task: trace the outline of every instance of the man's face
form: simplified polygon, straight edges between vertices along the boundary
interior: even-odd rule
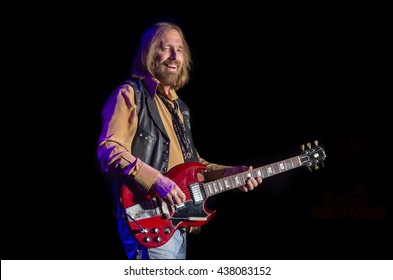
[[[166,86],[170,86],[175,84],[178,78],[184,59],[183,41],[179,33],[175,30],[169,30],[163,37],[157,50],[156,49],[155,61],[154,74],[156,78]]]

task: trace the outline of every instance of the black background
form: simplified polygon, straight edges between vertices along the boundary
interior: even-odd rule
[[[191,108],[194,140],[201,155],[210,161],[228,165],[251,165],[257,167],[300,154],[300,144],[317,140],[326,150],[325,168],[310,173],[303,167],[265,180],[255,191],[248,193],[224,193],[209,200],[209,205],[218,210],[212,221],[205,225],[199,236],[189,236],[188,259],[378,259],[391,258],[391,134],[387,82],[387,18],[382,7],[350,6],[302,7],[298,6],[258,7],[244,4],[214,8],[197,3],[178,6],[95,4],[87,8],[74,5],[12,7],[7,11],[12,15],[6,26],[4,45],[6,73],[4,81],[3,126],[3,163],[7,168],[4,174],[2,202],[2,259],[124,259],[108,197],[109,181],[100,171],[96,157],[97,140],[100,130],[100,114],[104,101],[119,81],[126,77],[142,31],[151,23],[161,20],[175,21],[183,28],[192,52],[193,66],[190,83],[178,93]],[[328,218],[317,216],[315,207],[327,205],[332,209]],[[373,209],[382,209],[382,214],[372,214]],[[324,200],[332,193],[336,200]]]

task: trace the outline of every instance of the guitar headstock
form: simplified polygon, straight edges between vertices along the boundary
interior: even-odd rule
[[[323,163],[326,157],[326,155],[325,151],[323,147],[318,145],[318,141],[316,139],[314,142],[315,147],[314,145],[313,147],[311,143],[304,144],[306,145],[301,145],[302,152],[299,157],[301,162],[301,165],[308,167],[308,168],[311,172],[313,167],[317,171],[321,165],[323,167],[324,163]]]

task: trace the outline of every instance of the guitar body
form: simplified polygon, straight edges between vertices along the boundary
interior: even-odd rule
[[[156,194],[139,196],[127,186],[123,185],[121,191],[122,204],[127,216],[131,231],[139,242],[145,246],[151,248],[160,246],[166,243],[172,236],[176,229],[186,226],[200,226],[208,222],[214,216],[215,212],[208,209],[205,204],[207,198],[202,184],[203,178],[201,171],[206,170],[205,166],[197,162],[189,162],[174,167],[165,175],[176,183],[186,195],[186,200],[183,206],[172,207],[167,204]]]

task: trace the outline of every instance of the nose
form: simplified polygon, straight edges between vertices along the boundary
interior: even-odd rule
[[[171,50],[170,54],[169,59],[174,60],[176,59],[177,55],[175,50]]]

